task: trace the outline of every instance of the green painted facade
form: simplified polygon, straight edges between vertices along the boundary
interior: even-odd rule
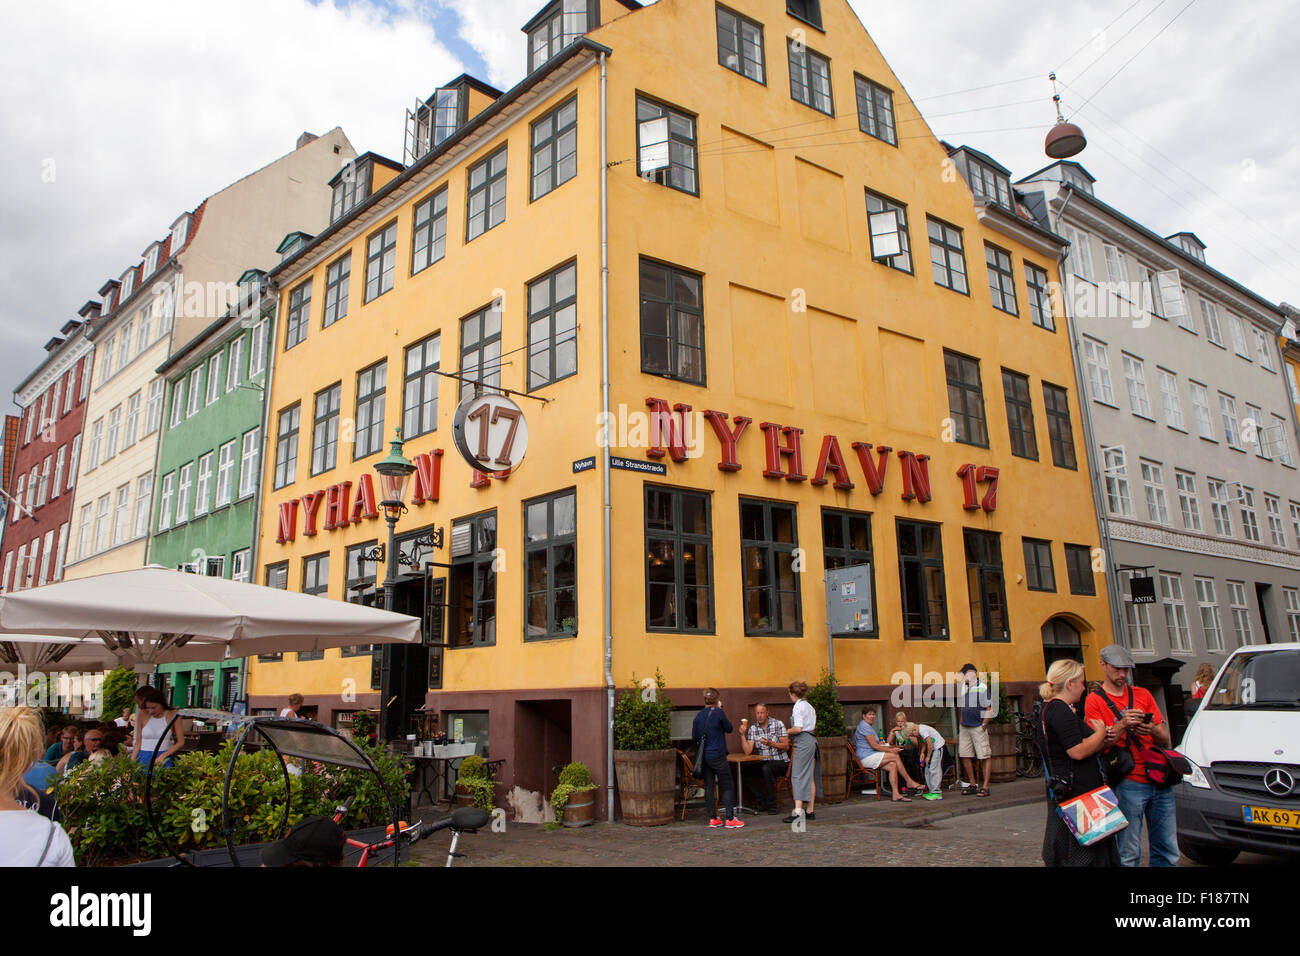
[[[237,580],[250,581],[266,438],[262,432],[267,379],[275,335],[274,301],[265,299],[267,310],[255,306],[212,325],[158,369],[166,378],[163,429],[156,472],[148,563]],[[191,662],[161,665],[154,680],[165,684],[173,705],[228,708],[232,701],[243,697],[241,660]],[[246,273],[241,286],[251,277],[255,283],[260,274]]]

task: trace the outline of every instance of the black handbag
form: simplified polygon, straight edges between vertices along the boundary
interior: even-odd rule
[[[1136,764],[1134,757],[1128,745],[1127,731],[1125,731],[1125,746],[1115,745],[1099,754],[1099,760],[1109,786],[1114,787],[1134,772]],[[1098,694],[1115,715],[1117,721],[1122,719],[1122,714],[1103,691]],[[1128,705],[1131,710],[1133,703],[1133,693],[1131,685],[1128,689],[1129,696]]]
[[[692,772],[692,776],[697,779],[703,779],[704,763],[704,754],[707,743],[707,734],[709,727],[709,720],[712,718],[713,708],[710,708],[710,712],[706,717],[706,723],[694,755]]]

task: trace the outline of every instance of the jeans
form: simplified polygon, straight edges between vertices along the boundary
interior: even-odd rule
[[[726,816],[720,819],[728,820],[734,817],[734,792],[729,765],[724,756],[704,758],[703,783],[709,820],[718,819],[716,811],[717,807],[714,785],[715,781],[721,791],[726,810]]]
[[[757,763],[742,764],[742,774],[747,786],[755,786],[757,790],[757,802],[772,807],[776,806],[775,780],[785,776],[789,762],[770,759],[766,759]]]
[[[1140,865],[1143,822],[1145,816],[1150,847],[1149,865],[1153,867],[1177,867],[1180,854],[1178,850],[1174,794],[1172,787],[1159,787],[1126,779],[1115,788],[1121,810],[1128,821],[1128,826],[1118,835],[1121,865],[1129,868]]]

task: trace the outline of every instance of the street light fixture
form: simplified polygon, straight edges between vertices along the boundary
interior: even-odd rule
[[[384,596],[384,609],[390,611],[394,609],[399,554],[395,539],[396,523],[406,510],[405,498],[408,482],[416,469],[414,464],[402,455],[403,442],[400,428],[397,428],[388,455],[376,463],[374,467],[379,476],[381,492],[381,503],[388,528],[388,539],[384,554],[386,569]],[[392,721],[388,707],[396,695],[394,673],[395,653],[392,645],[384,645],[382,651],[383,659],[380,710],[380,740],[390,740],[393,735]]]

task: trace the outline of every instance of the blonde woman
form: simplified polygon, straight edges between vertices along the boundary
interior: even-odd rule
[[[1120,863],[1117,838],[1112,836],[1087,847],[1080,846],[1056,811],[1056,805],[1102,787],[1106,782],[1097,754],[1115,740],[1115,734],[1102,720],[1094,720],[1088,725],[1077,715],[1076,706],[1086,690],[1084,666],[1077,661],[1065,659],[1053,663],[1039,692],[1044,704],[1036,719],[1035,731],[1045,757],[1048,792],[1048,815],[1042,853],[1045,866],[1096,867],[1115,867]],[[1053,794],[1053,781],[1060,781],[1060,788]]]
[[[1214,677],[1215,671],[1209,663],[1202,662],[1196,672],[1191,695],[1193,699],[1199,700],[1205,696]]]
[[[787,732],[791,745],[791,766],[790,775],[794,812],[783,821],[790,824],[801,816],[808,820],[814,820],[815,797],[821,783],[821,768],[820,753],[813,733],[817,719],[814,708],[806,701],[807,685],[804,681],[794,681],[787,688],[793,706],[790,726]],[[806,814],[804,808],[805,802],[807,806]]]
[[[0,707],[0,865],[9,866],[75,867],[71,843],[60,825],[20,804],[16,798],[21,790],[35,799],[39,796],[23,780],[23,773],[42,756],[44,732],[39,712],[27,707]]]

